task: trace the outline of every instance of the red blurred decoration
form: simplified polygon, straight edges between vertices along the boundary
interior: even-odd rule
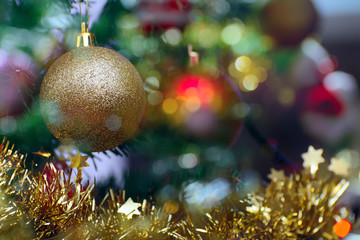
[[[11,115],[17,115],[23,112],[26,106],[31,104],[33,92],[38,84],[37,78],[38,76],[37,68],[31,57],[24,53],[19,51],[15,51],[10,53],[0,49],[0,117]]]
[[[320,85],[310,89],[307,93],[304,102],[303,106],[303,110],[306,111],[318,113],[323,114],[330,116],[339,116],[344,110],[344,104],[331,92],[327,90],[324,86]]]
[[[262,24],[265,32],[273,38],[278,45],[283,46],[296,46],[308,36],[316,30],[318,19],[318,15],[314,6],[311,0],[272,0],[263,8],[262,20]]]
[[[190,4],[188,0],[142,0],[139,5],[137,11],[137,15],[140,20],[142,28],[145,32],[149,33],[153,31],[162,31],[168,29],[172,27],[177,27],[181,29],[188,23],[189,19]]]
[[[175,115],[174,113],[174,118],[181,123],[187,133],[195,137],[207,137],[216,136],[218,133],[220,121],[219,114],[223,114],[226,100],[225,90],[223,84],[218,79],[206,74],[190,72],[185,72],[172,80],[167,92],[165,94],[166,98],[171,98],[176,99],[179,104],[179,109]]]
[[[351,223],[349,221],[345,220],[341,220],[337,222],[336,222],[334,226],[334,231],[337,236],[341,238],[342,238],[346,237],[349,233],[351,229]]]
[[[178,81],[176,88],[176,93],[182,100],[186,101],[192,98],[195,98],[199,100],[202,106],[207,106],[214,100],[215,96],[215,85],[214,80],[206,76],[190,74],[186,74],[174,81]]]

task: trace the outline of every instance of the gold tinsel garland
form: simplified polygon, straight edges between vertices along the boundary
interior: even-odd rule
[[[25,168],[25,156],[16,151],[4,139],[0,147],[0,239],[170,239],[186,240],[191,239],[316,239],[338,239],[333,230],[334,223],[349,216],[349,211],[336,205],[340,197],[349,185],[347,180],[330,171],[325,174],[318,174],[318,164],[324,161],[321,156],[315,154],[312,148],[304,157],[304,168],[301,173],[287,176],[281,171],[273,170],[269,177],[272,181],[262,193],[250,194],[247,198],[241,199],[235,191],[227,200],[215,207],[204,212],[196,214],[188,212],[185,207],[173,214],[165,207],[158,208],[144,200],[142,204],[134,203],[131,199],[125,200],[124,192],[117,195],[111,190],[100,205],[96,204],[93,196],[94,186],[90,184],[82,186],[78,178],[75,183],[71,181],[71,172],[67,177],[64,172],[56,169],[52,163],[47,164],[42,174],[35,176]]]

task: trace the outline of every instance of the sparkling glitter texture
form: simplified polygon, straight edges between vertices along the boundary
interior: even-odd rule
[[[216,206],[207,208],[203,207],[197,210],[189,208],[189,205],[172,200],[167,201],[163,206],[155,206],[152,201],[126,199],[124,190],[117,193],[110,189],[99,205],[95,200],[95,188],[93,184],[81,185],[81,171],[75,176],[72,170],[65,172],[56,168],[53,162],[48,163],[38,175],[25,168],[26,156],[15,150],[15,146],[4,139],[0,145],[0,239],[62,239],[67,240],[82,239],[87,240],[94,239],[111,240],[115,239],[128,240],[160,239],[167,240],[200,240],[215,239],[238,240],[257,239],[261,240],[316,239],[338,239],[337,235],[343,237],[349,233],[352,224],[355,232],[359,230],[358,223],[353,223],[349,209],[338,204],[338,201],[350,184],[347,177],[333,171],[329,172],[312,173],[310,165],[300,172],[287,176],[283,174],[272,174],[270,184],[262,191],[250,194],[244,199],[235,190]],[[79,156],[72,161],[78,169],[84,167],[85,163],[79,164],[78,160],[85,161],[84,156]],[[77,178],[76,183],[70,180]]]
[[[41,110],[48,128],[58,140],[73,142],[82,150],[94,152],[107,150],[117,146],[129,138],[135,133],[142,118],[145,104],[145,94],[141,78],[134,66],[124,57],[112,50],[100,47],[91,46],[74,49],[60,57],[49,69],[45,76],[41,87],[40,98]]]

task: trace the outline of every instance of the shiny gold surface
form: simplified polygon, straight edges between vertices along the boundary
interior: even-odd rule
[[[81,150],[94,152],[107,150],[116,147],[134,134],[142,118],[145,104],[145,95],[142,80],[134,66],[125,58],[114,51],[105,48],[90,46],[92,47],[77,48],[61,56],[50,68],[46,74],[41,87],[40,98],[41,108],[46,124],[55,137],[62,141],[66,140],[75,143]]]
[[[26,156],[17,151],[4,139],[0,145],[0,239],[57,239],[72,240],[76,239],[131,240],[156,239],[173,240],[198,240],[213,239],[240,240],[256,239],[263,240],[274,239],[278,240],[299,239],[338,239],[334,231],[334,224],[341,219],[353,220],[348,209],[339,200],[351,183],[334,172],[312,174],[308,166],[299,173],[273,178],[270,184],[262,191],[243,197],[236,191],[229,195],[215,206],[207,208],[199,206],[195,209],[185,202],[168,201],[161,207],[153,205],[152,201],[133,202],[131,198],[126,201],[125,190],[116,194],[111,188],[99,205],[95,200],[94,184],[82,186],[81,171],[76,176],[76,182],[71,181],[75,177],[72,171],[68,174],[56,167],[52,162],[47,164],[40,174],[34,174],[25,167]],[[356,232],[359,228],[357,224],[352,231]]]
[[[82,22],[81,25],[81,32],[77,37],[77,42],[76,46],[79,47],[83,47],[94,46],[94,40],[95,36],[94,34],[89,32],[85,22]]]

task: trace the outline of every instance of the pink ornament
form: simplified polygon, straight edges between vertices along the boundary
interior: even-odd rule
[[[31,103],[33,93],[38,81],[38,73],[37,68],[30,56],[22,52],[18,51],[7,52],[3,50],[0,50],[0,117],[11,115],[17,115],[23,112],[25,108],[25,106]]]

